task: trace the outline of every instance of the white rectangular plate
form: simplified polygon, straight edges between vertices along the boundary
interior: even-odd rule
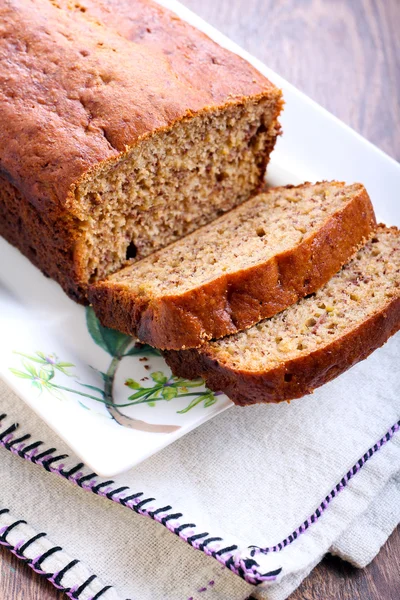
[[[91,311],[75,304],[65,296],[57,284],[47,279],[18,252],[4,241],[0,240],[1,263],[0,276],[0,376],[73,450],[86,464],[100,475],[111,476],[132,467],[215,415],[232,405],[225,395],[215,395],[207,391],[201,382],[188,382],[174,379],[162,358],[147,348],[139,348],[126,336],[101,328]],[[268,180],[274,186],[306,180],[337,179],[349,182],[360,181],[366,185],[374,204],[378,219],[390,224],[400,224],[399,194],[400,184],[400,165],[368,142],[205,22],[174,0],[164,0],[160,2],[203,31],[220,44],[245,58],[283,90],[286,104],[282,121],[284,135],[280,138],[268,172]],[[121,406],[117,410],[112,403]]]

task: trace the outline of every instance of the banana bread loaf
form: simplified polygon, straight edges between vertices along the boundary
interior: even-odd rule
[[[273,189],[255,197],[186,237],[92,286],[88,296],[102,324],[135,336],[141,341],[163,349],[180,349],[200,346],[206,340],[220,338],[244,329],[282,310],[320,287],[347,262],[357,247],[362,246],[376,226],[373,208],[365,188],[360,183],[348,186],[338,181]]]
[[[165,358],[175,374],[189,379],[203,377],[211,389],[224,391],[236,404],[245,405],[262,402],[277,402],[300,397],[336,377],[367,356],[386,342],[388,338],[400,329],[400,233],[397,228],[380,226],[376,232],[363,249],[357,252],[353,259],[320,290],[277,315],[260,323],[246,331],[218,341],[206,343],[201,349],[164,352]]]
[[[226,50],[164,8],[148,0],[85,0],[81,2],[43,0],[6,0],[0,3],[0,118],[2,130],[0,138],[0,233],[33,261],[46,274],[58,281],[72,298],[85,302],[87,285],[119,269],[128,260],[139,259],[176,240],[248,198],[261,184],[268,159],[279,131],[278,116],[282,106],[281,92],[244,60]]]

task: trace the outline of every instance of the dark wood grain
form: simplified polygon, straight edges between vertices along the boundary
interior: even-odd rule
[[[341,119],[396,159],[400,159],[400,0],[182,0],[185,4],[218,28]],[[292,596],[290,600],[398,600],[400,584],[400,531],[396,530],[376,559],[365,570],[358,570],[337,559],[331,557],[324,560]],[[0,547],[0,600],[61,600],[64,596],[20,562],[10,553]]]
[[[33,572],[27,565],[23,564],[8,550],[0,545],[0,600],[66,600],[66,596],[62,593],[57,591],[47,580]]]
[[[400,159],[400,0],[182,0],[186,5],[308,95],[396,159]]]
[[[336,557],[329,556],[319,565],[315,569],[290,598],[289,600],[399,600],[400,580],[400,529],[397,528],[374,561],[364,569],[357,569]]]
[[[399,600],[400,578],[400,527],[390,537],[378,556],[373,562],[364,569],[357,569],[336,557],[328,556],[317,566],[311,574],[287,600]],[[247,600],[256,600],[251,597]]]

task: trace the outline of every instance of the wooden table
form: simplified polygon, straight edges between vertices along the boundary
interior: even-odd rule
[[[183,0],[184,3],[356,130],[399,161],[400,159],[400,0]],[[354,569],[338,559],[328,558],[319,565],[291,598],[291,600],[398,600],[400,585],[400,531],[396,530],[372,565],[362,571]],[[2,548],[0,554],[0,600],[59,600],[66,598]]]

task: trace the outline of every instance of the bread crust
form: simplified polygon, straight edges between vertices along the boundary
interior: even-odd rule
[[[344,208],[328,218],[321,228],[294,248],[270,258],[265,262],[252,267],[223,275],[208,283],[178,295],[167,295],[159,297],[137,296],[127,288],[113,281],[106,280],[90,287],[89,298],[102,324],[137,337],[143,342],[162,349],[176,350],[201,346],[207,340],[220,338],[240,331],[283,310],[301,298],[319,289],[347,262],[356,249],[363,245],[376,226],[376,222],[371,201],[364,187],[360,185],[360,190]],[[307,183],[296,187],[296,189],[311,185]],[[282,190],[294,188],[296,186],[285,186]],[[201,228],[195,235],[201,235]],[[338,187],[345,185],[338,182]]]
[[[78,267],[79,262],[75,260],[75,254],[79,246],[77,233],[79,225],[74,218],[66,215],[57,219],[49,219],[46,214],[38,211],[32,203],[28,202],[12,184],[0,176],[0,235],[17,248],[46,276],[52,278],[60,284],[71,299],[81,303],[85,303],[86,293],[86,286]]]
[[[0,140],[1,172],[37,209],[58,210],[64,207],[77,216],[85,219],[74,193],[80,181],[93,174],[93,170],[119,159],[133,146],[148,136],[172,127],[177,122],[203,112],[269,95],[274,91],[280,96],[279,90],[246,61],[215,44],[206,36],[165,9],[148,0],[135,0],[134,18],[128,19],[127,0],[97,0],[83,13],[66,0],[55,3],[44,0],[15,0],[0,5],[0,48],[9,58],[2,63],[0,106],[2,133]],[[176,47],[173,33],[185,47],[185,52]],[[151,43],[145,41],[151,34],[151,22],[154,30]],[[189,81],[189,63],[193,73]]]
[[[208,350],[165,351],[163,356],[175,375],[190,379],[204,377],[207,387],[215,391],[223,391],[237,405],[244,406],[259,403],[277,403],[285,400],[288,401],[311,393],[315,389],[337,377],[358,362],[365,359],[375,350],[380,347],[394,334],[400,329],[400,297],[395,297],[385,305],[382,310],[372,315],[353,329],[323,348],[287,361],[283,361],[277,366],[267,371],[252,372],[233,368],[216,360]]]
[[[276,103],[277,116],[282,108],[281,92],[245,60],[219,46],[202,33],[159,5],[149,0],[86,0],[84,6],[68,0],[15,0],[0,4],[0,54],[4,57],[0,77],[0,118],[2,130],[0,138],[0,174],[14,190],[12,198],[7,191],[8,203],[2,210],[10,221],[7,209],[13,210],[19,203],[31,203],[37,224],[42,219],[50,228],[63,226],[65,262],[49,267],[51,252],[44,256],[44,250],[36,246],[27,226],[23,241],[6,225],[2,226],[3,235],[31,259],[30,246],[36,253],[35,264],[55,278],[74,299],[85,301],[85,276],[79,265],[81,234],[78,227],[91,216],[79,196],[79,186],[104,169],[111,169],[136,145],[155,134],[168,131],[176,124],[202,114],[266,97]],[[44,226],[41,230],[43,239],[49,234]],[[51,248],[51,240],[45,239],[45,246]]]

